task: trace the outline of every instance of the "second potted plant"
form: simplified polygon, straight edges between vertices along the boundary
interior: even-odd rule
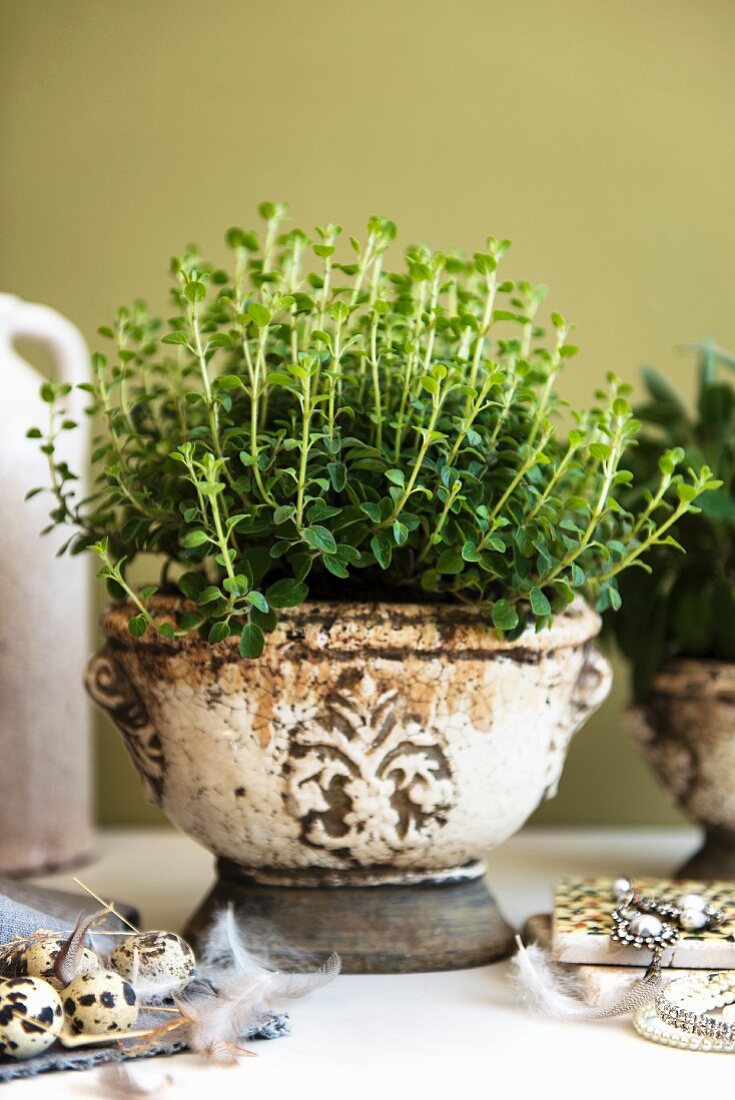
[[[396,230],[389,220],[371,218],[366,239],[338,253],[339,226],[320,226],[313,241],[299,231],[282,232],[284,208],[264,203],[265,237],[234,228],[226,235],[234,261],[227,271],[208,265],[194,249],[173,262],[173,315],[165,325],[139,303],[100,332],[113,343],[113,357],[95,356],[92,406],[106,425],[93,457],[100,473],[94,498],[77,503],[70,471],[56,460],[57,433],[66,429],[62,391],[52,394],[51,429],[44,440],[55,498],[53,521],[71,526],[70,553],[93,549],[116,601],[102,619],[108,645],[88,665],[87,688],[120,729],[150,798],[219,858],[219,885],[193,921],[196,930],[225,900],[277,927],[296,947],[338,949],[350,971],[428,969],[478,964],[509,953],[513,937],[484,888],[482,854],[517,831],[541,798],[554,792],[570,737],[609,691],[610,669],[592,647],[601,609],[620,605],[619,575],[668,539],[667,531],[713,483],[706,468],[682,479],[672,458],[662,471],[655,503],[630,516],[620,499],[630,478],[621,463],[638,430],[623,387],[615,378],[568,434],[557,427],[556,377],[575,350],[564,317],[552,312],[548,342],[537,319],[545,290],[497,273],[510,242],[491,238],[474,257],[411,248],[397,271],[383,262]],[[160,582],[135,590],[127,570],[136,558],[163,564]]]
[[[628,715],[628,726],[670,799],[707,827],[706,844],[679,871],[685,878],[735,878],[735,388],[722,371],[735,369],[735,358],[709,341],[695,346],[698,354],[698,393],[693,411],[659,373],[650,368],[643,373],[650,400],[637,411],[645,426],[631,465],[638,487],[651,499],[654,482],[673,447],[675,458],[689,465],[711,464],[721,482],[720,488],[703,496],[697,508],[678,518],[669,530],[686,555],[667,555],[656,549],[649,560],[653,571],[629,573],[620,581],[624,605],[611,624],[621,649],[632,665],[635,704]]]

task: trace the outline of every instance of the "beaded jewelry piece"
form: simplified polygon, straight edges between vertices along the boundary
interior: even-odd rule
[[[735,1053],[735,1023],[707,1014],[707,1010],[722,1008],[735,1002],[735,974],[731,971],[716,971],[697,975],[676,979],[657,995],[655,1001],[637,1010],[633,1018],[634,1026],[639,1034],[650,1041],[686,1049],[710,1052]]]
[[[711,929],[722,923],[724,916],[721,911],[707,905],[706,900],[698,894],[686,894],[675,900],[670,898],[653,898],[638,894],[628,878],[619,878],[612,884],[618,902],[612,913],[613,930],[610,939],[623,945],[639,949],[645,948],[653,951],[649,969],[655,970],[659,967],[664,951],[678,941],[681,931]]]

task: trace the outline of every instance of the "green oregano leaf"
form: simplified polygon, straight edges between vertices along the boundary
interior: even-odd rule
[[[448,574],[457,574],[461,572],[464,567],[464,560],[462,555],[451,549],[447,549],[442,552],[439,557],[436,564],[436,568],[439,573]]]
[[[279,609],[298,606],[306,600],[308,593],[308,588],[304,583],[291,578],[286,578],[275,582],[266,588],[265,597],[270,607]]]
[[[187,533],[183,540],[185,548],[190,549],[202,546],[210,542],[210,536],[204,531],[200,529],[196,529]]]
[[[251,622],[243,627],[241,633],[239,647],[240,653],[243,658],[255,659],[261,656],[263,652],[265,644],[265,638],[262,629],[256,624]]]
[[[529,599],[532,611],[538,616],[547,616],[551,614],[551,606],[549,601],[540,588],[536,587],[531,590]]]
[[[499,630],[506,632],[514,629],[518,624],[518,614],[507,599],[500,599],[493,605],[492,612],[492,620],[495,627]]]
[[[145,634],[147,627],[147,622],[144,616],[139,614],[130,619],[128,623],[128,628],[131,635],[136,638],[140,638]]]
[[[332,533],[325,527],[317,524],[305,529],[303,533],[303,539],[311,548],[325,554],[334,554],[336,551],[336,542]]]
[[[257,591],[249,591],[245,598],[251,605],[260,611],[265,614],[269,611],[269,606],[268,601],[264,595]]]
[[[393,548],[390,540],[384,532],[382,532],[372,538],[370,542],[370,547],[377,563],[384,570],[389,568],[391,561]]]
[[[213,644],[219,643],[227,638],[230,634],[230,625],[225,621],[217,621],[211,627],[208,634],[208,641]]]

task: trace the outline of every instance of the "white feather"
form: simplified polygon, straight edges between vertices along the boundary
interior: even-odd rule
[[[173,1078],[168,1074],[152,1083],[144,1083],[128,1066],[121,1063],[113,1063],[105,1066],[100,1070],[97,1076],[97,1083],[102,1086],[107,1095],[115,1097],[128,1097],[161,1096],[168,1087],[173,1084]]]
[[[213,979],[223,970],[227,973],[238,972],[249,973],[267,965],[267,959],[261,955],[257,955],[247,948],[243,934],[237,923],[232,905],[217,913],[199,953],[200,969],[203,975]]]
[[[517,937],[518,951],[512,960],[511,980],[520,993],[522,1002],[535,1014],[557,1019],[596,1020],[624,1015],[652,1001],[662,986],[663,979],[659,968],[648,971],[643,979],[632,981],[629,987],[595,1006],[586,1005],[582,1002],[579,984],[574,975],[553,964],[544,950],[533,943],[526,948]]]
[[[190,1048],[214,1060],[233,1061],[239,1039],[256,1029],[265,1016],[285,1000],[303,996],[328,983],[339,973],[340,959],[335,953],[318,969],[309,973],[282,972],[269,967],[265,960],[246,947],[246,932],[239,927],[230,908],[219,913],[200,953],[201,974],[212,982],[214,988],[187,994],[177,1000],[177,1005],[189,1024],[187,1041]]]
[[[141,1004],[159,1005],[172,998],[174,994],[180,992],[182,984],[181,979],[164,976],[155,976],[149,975],[142,978],[138,976],[134,981],[132,976],[129,980],[134,989]]]
[[[523,1004],[533,1013],[558,1019],[578,1018],[585,1008],[576,994],[575,983],[551,964],[546,952],[536,944],[531,944],[526,948],[518,938],[518,950],[512,961],[511,980],[518,991]]]

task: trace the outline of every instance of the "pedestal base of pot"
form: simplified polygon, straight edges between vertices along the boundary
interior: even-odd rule
[[[678,877],[699,880],[712,880],[735,881],[735,834],[722,830],[707,828],[705,832],[705,839],[701,848],[676,871]]]
[[[218,863],[218,881],[190,921],[184,933],[195,949],[217,912],[231,904],[247,932],[248,946],[268,949],[274,965],[293,968],[293,950],[323,956],[337,951],[345,973],[402,973],[478,967],[507,957],[514,951],[514,933],[501,914],[482,877],[447,877],[408,884],[379,882],[371,885],[339,885],[313,884],[273,885],[251,877],[235,864],[222,859]],[[278,940],[287,950],[279,957]]]

